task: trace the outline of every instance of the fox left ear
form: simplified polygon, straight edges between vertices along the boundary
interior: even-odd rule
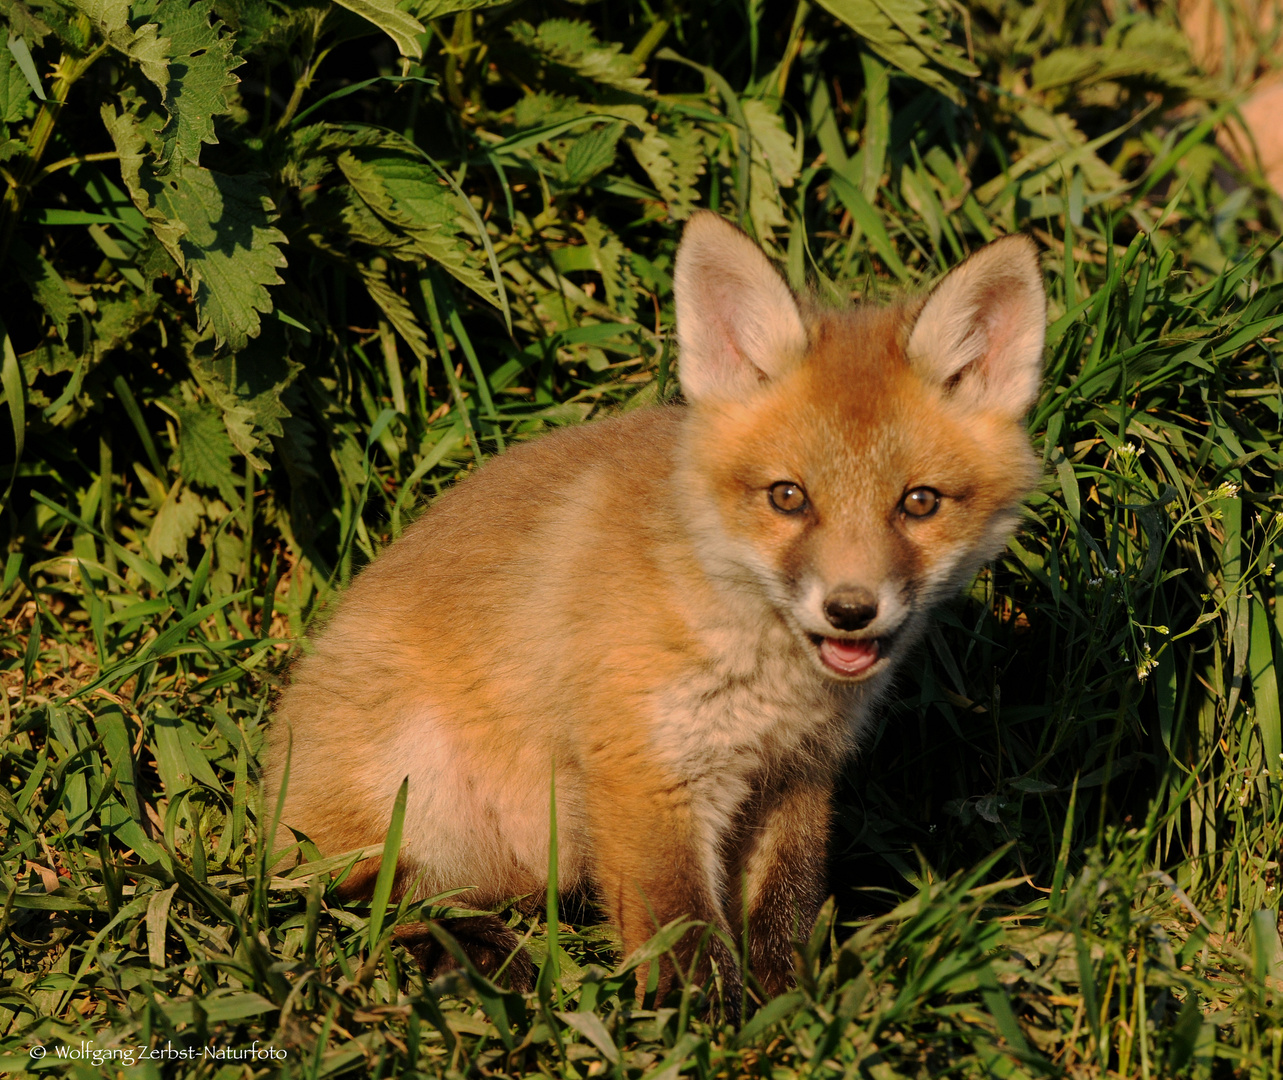
[[[926,299],[911,332],[907,348],[908,361],[933,380],[947,387],[952,396],[963,398],[980,408],[998,410],[1014,417],[1022,417],[1038,396],[1046,325],[1046,299],[1036,246],[1027,236],[1012,235],[986,245],[945,276]]]
[[[739,229],[710,212],[701,209],[689,218],[676,257],[674,284],[680,384],[688,400],[743,397],[798,362],[807,347],[807,336],[795,297],[758,245]]]

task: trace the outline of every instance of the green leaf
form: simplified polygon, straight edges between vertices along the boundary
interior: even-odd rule
[[[14,241],[9,249],[14,270],[30,289],[35,300],[39,303],[55,326],[60,337],[66,338],[70,320],[79,314],[79,308],[70,290],[49,261],[22,241]]]
[[[223,421],[234,447],[259,471],[268,471],[269,463],[261,454],[270,452],[272,438],[284,436],[283,421],[291,415],[282,397],[303,366],[289,357],[291,347],[289,334],[279,321],[266,323],[262,333],[237,353],[214,353],[210,339],[189,339],[185,342],[189,368],[205,396],[223,411]]]
[[[34,113],[32,98],[33,94],[41,100],[46,98],[29,50],[24,41],[11,35],[7,47],[0,43],[0,122],[13,123],[26,118]]]
[[[211,325],[219,343],[238,350],[260,331],[260,313],[273,309],[267,286],[282,283],[276,269],[287,265],[278,245],[285,242],[285,235],[271,225],[276,211],[260,179],[245,175],[232,176],[189,165],[175,168],[159,177],[145,157],[146,137],[139,122],[130,114],[117,114],[111,105],[103,105],[102,116],[119,152],[122,176],[136,206],[147,217],[157,238],[189,277],[195,296],[200,326]]]
[[[418,158],[388,149],[376,151],[360,149],[346,151],[339,155],[338,164],[353,189],[374,213],[408,237],[415,252],[439,264],[453,276],[491,304],[497,304],[494,282],[480,267],[480,260],[473,246],[465,240],[464,226],[466,210],[460,197],[430,165]]]
[[[577,227],[592,257],[592,264],[602,278],[608,304],[622,315],[631,318],[635,316],[640,283],[631,268],[631,255],[620,240],[596,218],[591,218]]]
[[[238,80],[231,71],[245,62],[233,54],[232,36],[221,32],[225,26],[221,21],[211,25],[212,0],[162,0],[153,16],[159,26],[159,33],[170,41],[165,52],[170,63],[164,103],[170,119],[160,134],[166,145],[159,159],[166,162],[175,150],[188,162],[197,163],[202,143],[216,143],[213,118],[228,113]]]
[[[557,1012],[553,1014],[590,1042],[610,1064],[618,1066],[621,1060],[620,1051],[600,1017],[590,1012]]]
[[[415,0],[404,8],[423,23],[443,16],[460,12],[477,10],[485,8],[500,6],[510,0]]]
[[[616,156],[617,146],[625,126],[623,122],[617,121],[589,130],[574,139],[565,160],[567,182],[573,186],[580,186],[612,165]]]
[[[211,324],[219,341],[237,350],[260,332],[259,313],[272,310],[272,302],[266,287],[283,282],[276,270],[287,263],[278,245],[286,241],[284,234],[269,224],[275,218],[274,207],[261,181],[247,176],[230,176],[201,168],[187,168],[178,176],[153,186],[155,209],[164,214],[175,235],[170,242],[153,221],[153,228],[168,250],[178,256],[191,279],[200,316],[200,325]]]
[[[871,49],[899,70],[940,92],[960,106],[964,103],[963,94],[937,69],[940,65],[962,75],[977,76],[979,71],[958,47],[931,33],[926,17],[927,5],[920,0],[819,0],[820,5],[849,27],[867,43]]]
[[[649,87],[649,80],[637,77],[642,65],[623,51],[620,43],[602,44],[596,37],[591,24],[582,21],[563,19],[550,19],[541,23],[537,29],[523,20],[514,21],[508,31],[516,42],[549,62],[595,82],[633,93],[646,93]]]
[[[155,559],[176,558],[185,551],[187,543],[198,530],[204,507],[202,500],[193,492],[184,488],[180,480],[175,482],[157,513],[147,538],[147,550]]]
[[[417,358],[426,359],[429,353],[426,332],[416,317],[410,303],[389,285],[384,277],[377,272],[368,268],[362,268],[361,276],[370,297],[384,313],[392,326],[407,343]]]
[[[235,490],[236,476],[232,466],[233,446],[223,421],[221,410],[209,403],[188,402],[169,405],[179,424],[178,465],[180,475],[190,483],[198,483],[225,493]]]
[[[409,779],[407,775],[402,781],[396,794],[371,902],[371,913],[368,928],[368,945],[372,951],[377,945],[396,876],[406,804]]]
[[[396,45],[401,55],[418,59],[422,58],[422,49],[417,37],[425,33],[425,28],[416,18],[399,8],[396,0],[335,0],[339,5],[360,16],[387,33]]]
[[[76,0],[75,6],[85,15],[108,43],[140,65],[145,76],[164,92],[169,78],[169,42],[159,37],[159,28],[155,23],[147,22],[135,30],[129,26],[130,8],[128,0]]]
[[[0,370],[0,386],[3,390],[10,420],[13,443],[13,461],[10,476],[0,503],[6,504],[17,475],[25,444],[25,411],[23,375],[5,323],[0,319],[0,347],[2,351]]]
[[[668,206],[670,217],[674,220],[683,220],[690,216],[699,198],[698,179],[706,171],[708,156],[708,133],[696,125],[680,119],[665,118],[658,126],[645,124],[642,138],[626,140],[635,158]]]
[[[756,236],[763,242],[770,242],[776,228],[787,225],[778,188],[792,186],[801,168],[801,148],[789,134],[779,113],[762,100],[750,99],[740,103],[750,136],[749,213]]]

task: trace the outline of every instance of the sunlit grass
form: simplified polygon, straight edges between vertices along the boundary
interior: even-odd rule
[[[1086,116],[1101,88],[1013,95],[1032,61],[1012,45],[1018,12],[976,17],[969,32],[989,78],[958,112],[867,53],[839,63],[834,26],[814,20],[776,42],[753,17],[700,10],[645,39],[734,70],[759,131],[799,132],[803,154],[784,184],[728,120],[696,182],[700,200],[752,226],[770,220],[787,276],[830,301],[921,287],[987,238],[1024,227],[1043,242],[1051,311],[1045,389],[1029,421],[1045,473],[1011,549],[941,615],[839,790],[830,863],[834,898],[797,954],[797,989],[750,1009],[738,1031],[715,1022],[691,980],[658,1002],[637,975],[684,932],[678,923],[625,959],[585,897],[502,909],[540,971],[535,991],[518,995],[468,965],[428,985],[393,936],[396,926],[449,912],[449,894],[421,907],[393,900],[385,879],[370,904],[340,902],[334,883],[359,855],[300,848],[253,786],[274,692],[313,619],[423,504],[490,454],[556,425],[671,398],[676,391],[667,273],[680,222],[623,166],[572,186],[568,141],[467,159],[510,294],[516,333],[436,272],[402,276],[418,335],[367,306],[323,308],[333,333],[298,354],[312,366],[284,399],[292,411],[266,473],[244,461],[235,486],[187,482],[174,460],[180,379],[160,345],[105,384],[109,411],[56,427],[35,398],[7,522],[11,544],[0,584],[4,846],[0,864],[0,1071],[65,1070],[88,1077],[119,1066],[58,1058],[57,1046],[221,1048],[225,1058],[122,1066],[122,1074],[459,1076],[1278,1077],[1283,1061],[1283,952],[1278,923],[1283,814],[1283,742],[1276,665],[1283,636],[1279,602],[1283,285],[1277,198],[1235,178],[1211,140],[1207,109],[1167,113],[1122,95],[1107,116],[1081,120],[1109,162],[1039,133],[1042,114]],[[629,247],[634,309],[623,313],[581,232],[588,220],[608,221]],[[442,111],[489,92],[459,20],[453,61],[438,57]],[[710,75],[664,97],[669,117],[732,113]],[[1028,48],[1048,56],[1082,29],[1051,17],[1023,27]],[[368,107],[400,124],[405,99],[389,94]],[[469,121],[507,132],[508,103]],[[187,491],[201,504],[191,531],[177,525]],[[227,1061],[256,1042],[288,1057]],[[597,108],[615,91],[576,89]]]

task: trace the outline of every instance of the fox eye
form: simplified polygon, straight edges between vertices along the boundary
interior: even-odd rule
[[[933,515],[938,508],[940,499],[939,493],[933,489],[926,487],[919,487],[909,491],[903,498],[901,504],[901,511],[910,517],[924,518]]]
[[[797,514],[806,509],[808,505],[807,495],[800,485],[791,481],[780,481],[771,486],[768,493],[769,500],[774,508],[784,513],[791,514]]]

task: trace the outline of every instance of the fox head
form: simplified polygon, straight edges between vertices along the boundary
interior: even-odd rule
[[[679,484],[698,551],[710,576],[761,595],[790,628],[823,676],[848,683],[868,679],[901,656],[934,602],[965,585],[981,564],[1001,551],[1017,522],[1020,502],[1039,474],[1022,419],[1038,393],[1046,322],[1045,296],[1035,246],[1024,236],[1010,236],[983,247],[944,277],[925,298],[892,306],[831,310],[796,297],[750,238],[712,213],[700,212],[686,226],[676,263],[674,282],[681,386],[691,408]]]

